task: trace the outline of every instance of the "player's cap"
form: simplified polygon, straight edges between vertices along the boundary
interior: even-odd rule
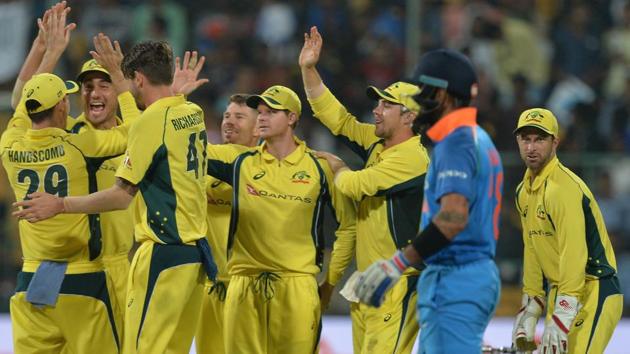
[[[83,64],[80,72],[77,77],[76,81],[80,83],[82,83],[86,75],[91,72],[101,72],[107,75],[109,79],[110,75],[109,72],[94,59],[90,59]]]
[[[260,95],[253,95],[249,97],[246,102],[249,107],[256,109],[261,102],[262,101],[271,108],[279,110],[287,110],[296,113],[299,119],[301,112],[301,101],[294,91],[284,86],[276,85],[267,89]]]
[[[456,97],[468,100],[477,95],[477,76],[471,62],[466,56],[459,52],[449,49],[436,49],[428,52],[421,57],[419,62],[410,81],[421,87],[425,85],[436,87],[444,89],[450,94]]]
[[[38,113],[50,109],[59,103],[67,94],[77,92],[78,90],[78,85],[72,81],[64,81],[56,75],[48,73],[44,73],[42,74],[34,75],[25,85],[23,89],[23,96],[25,101],[34,100],[41,104],[36,108],[27,112],[29,113]]]
[[[559,129],[557,119],[551,111],[541,108],[534,108],[523,111],[521,114],[518,121],[517,127],[512,133],[517,134],[520,129],[526,127],[535,127],[555,137],[558,137]]]
[[[383,90],[370,85],[366,91],[367,96],[373,100],[383,99],[393,103],[402,105],[411,111],[416,113],[420,113],[420,107],[413,98],[420,90],[419,86],[404,82],[396,82]]]

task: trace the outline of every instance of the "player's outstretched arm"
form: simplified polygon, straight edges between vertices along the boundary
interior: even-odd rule
[[[123,210],[127,208],[137,192],[138,187],[121,178],[117,178],[116,184],[108,189],[84,196],[60,197],[46,193],[38,192],[27,195],[31,199],[15,202],[14,207],[23,208],[12,213],[13,216],[26,220],[32,223],[48,219],[60,213],[87,214],[93,214],[115,210]]]
[[[173,77],[173,82],[171,86],[172,89],[175,94],[182,94],[186,96],[189,95],[201,86],[209,82],[208,78],[197,79],[205,62],[206,58],[204,55],[199,58],[197,51],[186,51],[184,54],[183,63],[180,57],[176,57],[175,64],[175,69]]]
[[[53,5],[50,9],[46,10],[43,16],[37,19],[38,33],[32,44],[31,48],[20,71],[12,92],[11,103],[12,108],[16,109],[21,98],[22,90],[25,84],[34,74],[44,72],[39,70],[46,51],[46,46],[47,40],[45,30],[47,28],[52,13],[56,13],[59,15],[63,12],[69,13],[70,7],[66,7],[66,0]],[[73,23],[66,25],[69,32],[77,26]]]
[[[314,99],[322,95],[325,90],[321,77],[316,69],[316,65],[319,60],[323,42],[322,36],[318,31],[316,26],[312,26],[309,33],[304,33],[304,43],[299,58],[299,65],[301,70],[306,96],[310,99]]]

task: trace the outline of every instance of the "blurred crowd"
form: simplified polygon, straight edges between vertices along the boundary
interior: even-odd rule
[[[233,92],[258,93],[272,84],[286,85],[302,95],[305,117],[312,114],[306,104],[297,60],[304,33],[315,24],[324,37],[323,55],[318,68],[326,84],[355,115],[366,122],[372,121],[372,102],[364,95],[367,85],[383,87],[404,77],[411,63],[405,63],[408,25],[406,18],[416,18],[420,52],[440,47],[450,47],[466,52],[477,67],[481,92],[476,101],[480,123],[492,136],[503,156],[506,167],[502,227],[497,256],[505,285],[518,286],[522,253],[519,220],[513,205],[514,188],[523,175],[512,132],[520,112],[534,106],[545,106],[555,113],[561,125],[560,158],[585,179],[597,197],[615,246],[623,287],[630,294],[630,164],[627,154],[630,148],[630,0],[490,0],[486,1],[440,0],[307,0],[179,0],[70,0],[71,18],[78,25],[58,72],[62,77],[73,78],[89,55],[94,34],[103,32],[120,42],[124,48],[144,39],[165,39],[172,45],[176,56],[186,50],[197,50],[208,58],[202,76],[211,80],[189,98],[204,108],[210,141],[219,142],[219,123],[228,98]],[[43,0],[0,1],[0,91],[1,117],[9,118],[8,95],[36,31],[35,20],[52,2]],[[1,183],[0,224],[0,311],[6,311],[20,261],[20,255],[15,224],[7,214],[13,196],[5,183]],[[314,147],[336,152],[356,163],[317,121],[301,118],[298,133]],[[419,13],[409,15],[407,2],[419,2]]]

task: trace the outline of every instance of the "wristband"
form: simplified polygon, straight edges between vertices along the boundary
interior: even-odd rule
[[[415,250],[416,250],[423,260],[433,255],[451,243],[451,242],[439,229],[432,220],[427,227],[421,231],[421,233],[411,242]]]

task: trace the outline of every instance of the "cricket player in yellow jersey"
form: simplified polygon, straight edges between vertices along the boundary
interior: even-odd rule
[[[315,275],[322,269],[324,241],[322,230],[323,207],[328,204],[333,207],[338,227],[336,233],[338,239],[353,238],[355,218],[354,205],[333,187],[331,169],[325,160],[316,158],[304,142],[296,138],[293,132],[301,113],[301,103],[295,92],[286,87],[275,85],[259,95],[248,98],[247,105],[258,110],[258,132],[265,143],[241,153],[236,145],[212,145],[208,146],[209,174],[231,184],[234,189],[234,196],[228,242],[228,272],[231,277],[225,304],[224,331],[226,353],[313,353],[318,345],[320,323],[320,302]]]
[[[521,157],[527,167],[523,180],[516,189],[516,206],[521,216],[524,246],[524,269],[522,307],[514,324],[513,343],[521,351],[531,351],[536,349],[535,328],[538,318],[546,312],[545,327],[538,353],[603,353],[622,314],[623,297],[620,291],[615,257],[599,207],[590,190],[578,176],[561,164],[555,154],[558,143],[558,122],[551,111],[540,108],[525,110],[520,116],[515,133]],[[547,290],[543,285],[543,279],[547,280]]]
[[[362,158],[365,164],[362,170],[344,173],[342,181],[337,184],[340,190],[358,203],[356,242],[336,242],[326,280],[320,287],[329,296],[352,257],[356,252],[358,270],[363,271],[375,261],[390,257],[400,248],[405,247],[418,232],[423,194],[423,185],[429,159],[414,125],[414,121],[419,111],[419,106],[411,97],[419,91],[418,86],[402,82],[395,83],[384,90],[369,86],[367,93],[370,98],[378,103],[374,110],[375,124],[360,123],[350,114],[324,85],[315,66],[318,62],[322,46],[322,38],[316,27],[312,27],[309,34],[305,34],[305,39],[299,61],[306,93],[315,116],[335,135],[341,137],[346,144]],[[361,303],[351,303],[351,313],[353,328],[353,344],[355,353],[411,353],[419,330],[415,307],[418,270],[411,267],[378,309]],[[342,162],[329,156],[329,162],[335,166]]]
[[[133,119],[138,117],[140,113],[131,94],[120,69],[122,54],[117,43],[113,47],[108,37],[101,34],[95,41],[97,45],[97,49],[95,53],[99,53],[99,59],[113,68],[113,75],[93,58],[85,62],[77,78],[81,88],[82,113],[76,119],[68,118],[66,129],[72,133],[80,133],[88,129],[109,129],[122,124],[122,119],[115,114],[119,106],[123,116],[128,119]],[[120,319],[124,318],[124,309],[129,263],[128,255],[133,244],[133,222],[131,210],[123,210],[103,213],[99,214],[99,221],[103,243],[102,261],[112,281],[114,293],[120,306],[116,309],[117,315]],[[89,183],[96,184],[97,190],[102,190],[110,187],[115,184],[115,173],[117,168],[123,160],[124,156],[120,155],[109,159],[105,158],[93,161],[89,166],[91,173],[90,178],[97,178]],[[117,101],[116,94],[120,93]]]
[[[227,244],[232,206],[232,186],[212,176],[206,176],[206,192],[208,199],[207,221],[208,227],[207,236],[218,271],[216,282],[206,281],[199,322],[195,338],[196,348],[197,353],[226,353],[223,337],[223,318],[226,293],[229,282],[229,276],[227,270]],[[223,116],[221,127],[222,139],[225,144],[236,144],[251,147],[256,146],[258,139],[256,128],[257,111],[247,106],[246,101],[248,95],[240,94],[235,94],[229,97],[229,102]]]
[[[91,352],[114,353],[119,351],[120,340],[114,311],[117,305],[114,297],[109,296],[106,274],[100,261],[102,238],[98,222],[98,214],[60,215],[41,223],[33,224],[29,218],[20,221],[19,227],[24,263],[18,278],[16,293],[11,300],[11,312],[16,353],[32,351],[56,352],[65,347],[72,352]],[[28,112],[28,117],[21,114],[19,108],[0,140],[0,154],[17,200],[28,199],[33,192],[42,191],[62,197],[85,194],[96,190],[94,171],[88,166],[104,157],[122,154],[126,148],[128,124],[106,131],[91,131],[81,135],[69,134],[64,130],[69,106],[66,94],[77,91],[78,87],[72,82],[64,82],[54,74],[38,74],[27,82],[24,88],[23,100],[19,105]],[[32,121],[32,129],[23,128],[24,122],[29,116]]]
[[[173,78],[173,58],[170,46],[166,42],[148,41],[135,45],[123,59],[122,67],[125,77],[132,79],[132,91],[140,108],[146,108],[129,132],[129,142],[124,163],[118,168],[116,185],[111,188],[82,197],[62,198],[45,194],[35,194],[31,200],[15,204],[29,207],[16,214],[35,222],[59,213],[85,213],[124,209],[130,204],[136,192],[141,190],[134,206],[135,237],[141,244],[133,259],[129,278],[125,321],[123,353],[180,353],[189,351],[198,320],[205,275],[214,277],[216,270],[205,235],[206,198],[190,198],[205,194],[205,158],[206,134],[202,110],[196,105],[185,101],[183,95],[174,96],[171,86]]]

